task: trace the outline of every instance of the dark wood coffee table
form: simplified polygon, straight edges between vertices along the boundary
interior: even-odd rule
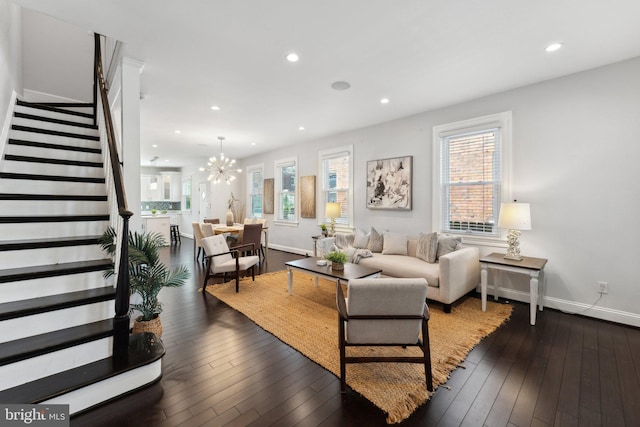
[[[317,261],[322,259],[314,256],[293,261],[289,261],[285,263],[288,275],[288,290],[290,295],[292,295],[293,287],[293,271],[298,270],[314,276],[316,288],[318,285],[318,277],[322,277],[337,283],[348,283],[349,280],[353,279],[375,277],[379,277],[382,270],[351,263],[344,264],[344,270],[333,270],[329,261],[326,266],[317,265]]]

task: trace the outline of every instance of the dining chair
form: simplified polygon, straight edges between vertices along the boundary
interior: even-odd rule
[[[231,246],[231,250],[241,245],[247,245],[252,244],[254,249],[253,255],[259,254],[261,250],[262,226],[261,224],[244,224],[242,236],[237,244]]]
[[[195,259],[198,259],[202,251],[202,243],[201,243],[203,236],[203,231],[199,222],[192,222],[194,241],[194,255]],[[203,255],[203,262],[204,260],[204,253]],[[197,247],[197,252],[196,250]]]
[[[210,223],[202,223],[201,226],[202,231],[203,235],[203,238],[210,237],[214,235],[215,235],[214,228],[214,224]]]
[[[217,224],[221,223],[220,222],[219,218],[205,218],[207,219],[203,219],[203,223]]]
[[[235,290],[239,293],[239,276],[241,271],[245,271],[251,269],[252,280],[255,280],[255,264],[259,262],[259,257],[255,255],[247,256],[241,256],[242,251],[245,247],[254,252],[255,248],[253,244],[241,245],[233,249],[229,248],[223,235],[215,235],[215,236],[204,238],[202,242],[206,256],[207,264],[205,277],[203,287],[203,291],[206,289],[207,283],[210,278],[216,275],[223,274],[223,283],[225,282],[227,273],[235,272]]]
[[[433,385],[428,327],[429,309],[426,303],[427,281],[423,278],[372,278],[368,279],[353,279],[348,282],[346,299],[339,281],[336,288],[336,300],[338,312],[338,339],[339,343],[341,392],[346,393],[346,363],[394,362],[399,363],[419,363],[424,364],[427,391],[433,391]],[[380,346],[396,346],[404,348],[408,346],[418,346],[422,351],[422,356],[346,356],[346,348],[351,346],[365,346],[374,348]]]

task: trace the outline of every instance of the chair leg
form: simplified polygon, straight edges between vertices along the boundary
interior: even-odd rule
[[[430,347],[428,325],[427,320],[423,318],[422,327],[423,342],[422,348],[424,355],[425,362],[424,363],[425,367],[426,383],[427,390],[432,393],[433,389],[432,366],[431,362]]]
[[[255,281],[255,266],[254,264],[251,268],[252,280],[253,281]]]
[[[338,321],[339,344],[340,360],[340,389],[341,393],[346,393],[346,364],[345,360],[346,356],[346,350],[344,328],[344,322],[341,316],[339,316]]]

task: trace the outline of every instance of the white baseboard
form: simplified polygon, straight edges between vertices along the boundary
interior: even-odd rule
[[[28,102],[51,102],[74,103],[86,103],[92,101],[83,101],[76,99],[64,97],[56,95],[33,90],[28,89],[24,89],[24,100]]]
[[[286,246],[270,243],[269,246],[270,249],[280,250],[283,251],[296,254],[309,256],[313,256],[313,252],[312,250],[308,250]]]
[[[543,307],[554,309],[571,314],[576,314],[594,318],[637,327],[640,327],[640,315],[633,313],[598,306],[594,304],[588,304],[546,296],[543,299]],[[530,298],[529,293],[511,289],[499,288],[499,296],[505,299],[509,299],[526,303],[530,303]],[[493,300],[495,291],[493,286],[488,285],[487,294],[487,300]],[[544,312],[538,312],[538,316],[544,315]],[[479,285],[476,291],[480,292]]]

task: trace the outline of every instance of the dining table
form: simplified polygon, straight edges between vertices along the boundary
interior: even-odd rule
[[[238,223],[233,223],[235,225],[229,226],[222,224],[213,226],[214,233],[217,235],[220,234],[226,234],[224,233],[238,235],[244,230],[244,224]],[[268,249],[268,227],[263,227],[262,230],[265,240],[265,262],[267,261]]]

